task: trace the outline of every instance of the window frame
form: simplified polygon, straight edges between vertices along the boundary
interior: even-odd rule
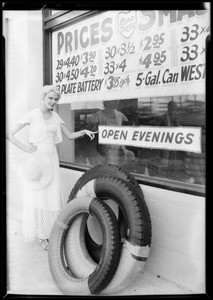
[[[57,14],[52,15],[50,9],[45,9],[42,11],[43,27],[43,55],[44,59],[43,76],[43,85],[52,84],[52,32],[59,29],[63,28],[69,25],[74,24],[80,20],[83,20],[101,13],[106,11],[88,10],[82,10],[76,11],[68,10],[56,13]],[[172,180],[162,178],[152,177],[148,177],[142,174],[130,172],[135,176],[139,184],[146,185],[173,191],[198,196],[204,197],[206,193],[206,185],[202,185]],[[68,163],[60,160],[60,167],[62,168],[74,170],[84,172],[90,169],[90,167],[76,163]]]

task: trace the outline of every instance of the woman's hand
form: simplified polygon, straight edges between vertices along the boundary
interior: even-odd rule
[[[32,143],[31,143],[29,144],[28,145],[26,151],[26,152],[31,153],[38,151],[37,150],[37,146]]]
[[[66,128],[65,124],[61,124],[61,129],[63,134],[69,139],[75,139],[81,137],[83,137],[85,135],[89,136],[91,140],[94,139],[96,133],[98,133],[98,131],[92,131],[85,129],[86,130],[82,130],[75,132],[71,132]]]
[[[85,134],[89,136],[91,141],[93,139],[94,139],[96,133],[98,133],[98,131],[94,132],[89,130],[82,130],[81,132],[83,137]]]

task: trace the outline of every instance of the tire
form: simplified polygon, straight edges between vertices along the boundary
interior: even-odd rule
[[[75,194],[71,193],[73,197],[79,197],[83,196],[92,197],[97,197],[102,200],[108,199],[112,199],[116,203],[117,203],[122,213],[123,218],[127,228],[130,232],[130,242],[136,245],[142,246],[151,244],[151,221],[149,213],[148,208],[144,199],[138,191],[138,190],[133,187],[132,184],[126,181],[119,178],[111,177],[96,177],[98,178],[86,182],[86,185],[83,180],[78,186],[79,190],[74,193]],[[121,236],[121,238],[127,238],[127,230],[124,235]],[[69,197],[69,201],[72,201],[71,197]],[[118,225],[120,226],[120,222]],[[143,232],[139,233],[143,230]]]
[[[148,209],[144,200],[139,198],[138,192],[131,184],[121,179],[113,177],[100,177],[90,181],[78,192],[81,194],[87,193],[90,195],[97,196],[104,201],[104,199],[109,198],[113,199],[120,207],[123,213],[126,224],[128,229],[126,233],[126,238],[123,239],[123,245],[121,251],[121,255],[118,267],[113,278],[109,284],[101,293],[105,295],[116,293],[125,288],[142,272],[149,254],[151,243],[151,221]]]
[[[89,230],[88,232],[88,228],[86,225],[85,234],[85,241],[86,247],[88,251],[89,254],[94,262],[97,263],[100,261],[102,248],[102,244],[98,244],[94,241],[90,235]]]
[[[65,256],[69,270],[72,270],[73,275],[78,278],[88,278],[90,274],[92,274],[97,267],[98,264],[93,261],[87,250],[85,242],[85,234],[86,224],[88,217],[85,213],[85,215],[81,215],[77,216],[70,227],[67,232],[66,239],[64,244],[64,248]]]
[[[122,168],[112,164],[105,164],[103,165],[99,165],[92,168],[83,174],[78,180],[74,186],[68,198],[68,202],[75,198],[80,189],[88,183],[89,181],[94,180],[98,177],[107,176],[113,177],[120,178],[127,181],[134,186],[138,193],[140,198],[144,199],[144,196],[140,186],[134,176]],[[89,234],[88,229],[86,229],[86,243],[89,253],[95,262],[98,263],[100,256],[102,246],[95,243],[92,239]],[[127,229],[124,220],[123,216],[120,210],[119,212],[118,220],[121,238],[125,237],[125,233]]]
[[[90,169],[83,174],[78,180],[74,186],[69,196],[68,202],[75,198],[78,192],[85,184],[91,180],[98,178],[96,177],[101,177],[105,176],[114,177],[120,178],[129,182],[134,186],[141,196],[141,197],[145,198],[139,184],[138,183],[134,176],[125,170],[118,166],[111,164],[105,164],[103,165],[98,165]]]
[[[138,279],[138,277],[142,272],[149,256],[150,248],[149,246],[139,247],[133,245],[126,240],[124,242],[118,267],[114,276],[110,283],[101,293],[103,295],[108,295],[110,296],[116,294],[124,289],[125,289],[133,282]]]
[[[141,196],[137,190],[128,182],[119,178],[111,177],[100,177],[96,179],[94,188],[94,192],[96,196],[100,199],[104,199],[109,198],[115,201],[119,206],[123,214],[125,222],[127,226],[127,230],[126,235],[128,241],[134,245],[143,246],[151,245],[151,221],[149,212],[145,200]]]
[[[120,254],[120,241],[119,232],[117,228],[117,222],[113,212],[109,206],[96,198],[86,197],[81,197],[81,199],[75,199],[66,205],[66,207],[62,210],[53,226],[50,238],[48,256],[49,266],[52,277],[59,288],[64,294],[75,295],[87,295],[99,293],[109,284],[115,273],[119,262]],[[75,277],[67,264],[66,257],[64,254],[64,245],[66,241],[67,232],[70,227],[77,216],[81,215],[84,214],[88,215],[92,214],[99,220],[102,231],[104,243],[104,247],[102,248],[101,259],[93,273],[89,275],[89,277],[85,279],[79,279]]]

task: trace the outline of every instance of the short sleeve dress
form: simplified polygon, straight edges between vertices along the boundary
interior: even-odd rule
[[[25,241],[31,241],[36,238],[43,239],[49,239],[52,227],[57,217],[63,206],[63,202],[61,190],[59,161],[56,144],[62,142],[61,123],[64,123],[57,113],[53,111],[51,118],[48,120],[44,120],[41,110],[38,108],[29,112],[20,119],[17,123],[29,125],[29,142],[33,143],[37,146],[39,151],[46,153],[49,157],[52,165],[53,174],[50,183],[42,189],[33,190],[23,185],[23,222],[22,231]]]

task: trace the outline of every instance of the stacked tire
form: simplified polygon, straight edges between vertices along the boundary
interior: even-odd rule
[[[92,168],[83,174],[76,183],[71,192],[67,204],[64,209],[59,215],[53,227],[50,238],[49,251],[48,253],[50,270],[53,278],[58,287],[64,294],[75,295],[89,295],[93,294],[110,295],[115,294],[128,286],[141,273],[148,258],[151,244],[151,221],[149,211],[145,201],[143,193],[137,181],[132,174],[115,165],[99,165]],[[101,236],[98,242],[94,238],[89,227],[89,218],[94,218],[100,226]]]

